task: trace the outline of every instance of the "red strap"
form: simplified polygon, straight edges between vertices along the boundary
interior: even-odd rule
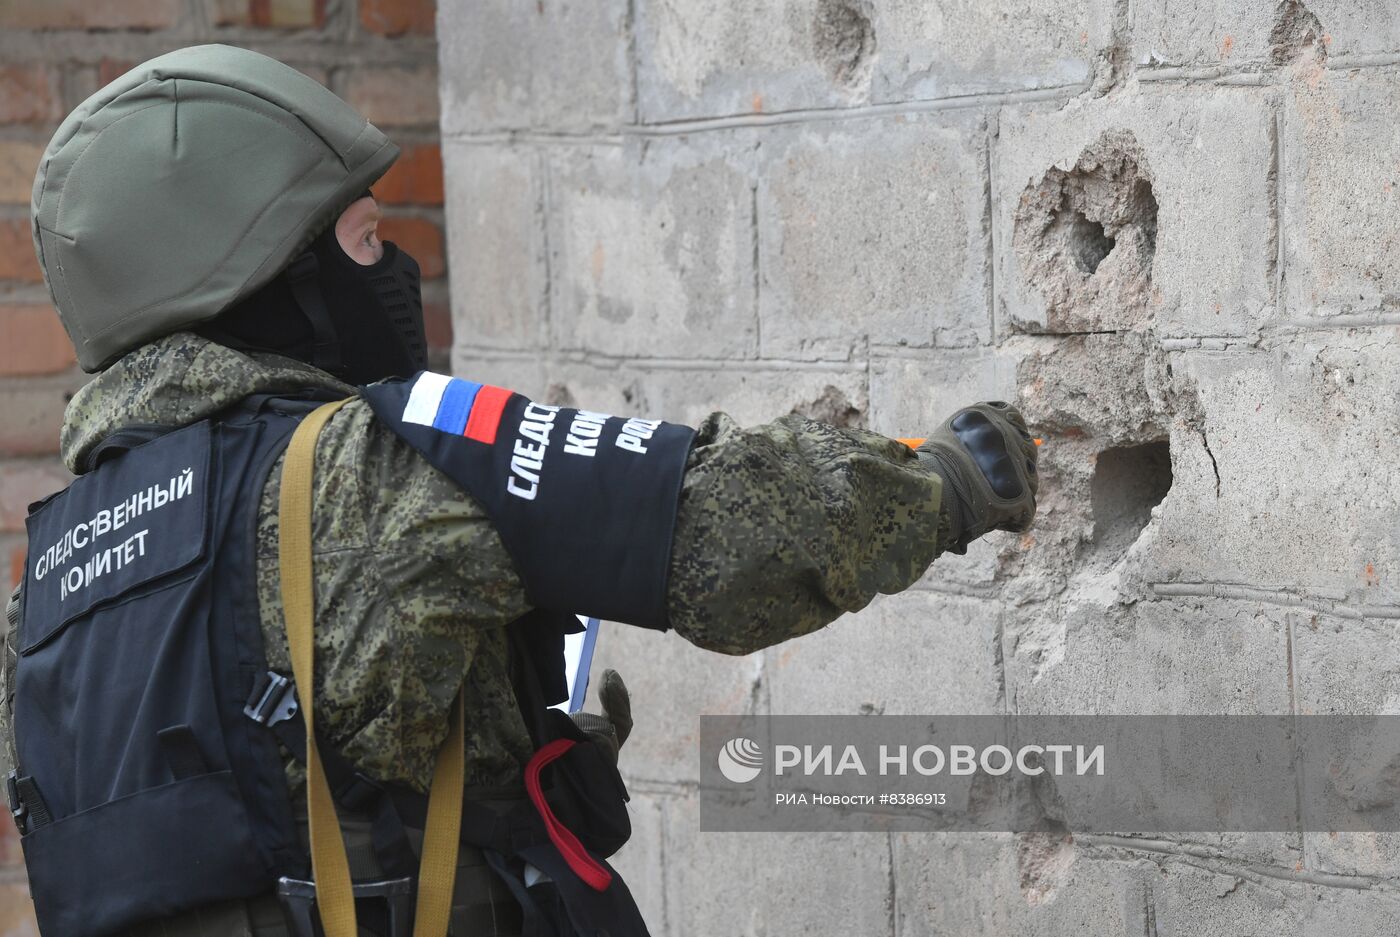
[[[540,778],[542,768],[560,757],[576,744],[573,739],[561,738],[547,743],[536,752],[527,764],[525,774],[525,784],[530,797],[541,817],[551,840],[576,875],[595,891],[604,891],[611,884],[612,874],[607,868],[591,856],[572,832],[557,820],[542,792]]]

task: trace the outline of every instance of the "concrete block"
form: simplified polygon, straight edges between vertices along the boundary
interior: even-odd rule
[[[1087,847],[1074,840],[1038,834],[983,836],[940,834],[902,834],[894,836],[899,934],[920,937],[949,934],[988,933],[1059,937],[1064,934],[1227,935],[1247,937],[1263,934],[1317,935],[1390,933],[1400,904],[1393,894],[1360,888],[1330,887],[1289,879],[1281,868],[1266,876],[1228,861],[1203,862],[1192,856]]]
[[[518,392],[534,400],[542,401],[546,400],[547,384],[544,377],[545,363],[536,356],[501,356],[458,344],[454,349],[451,365],[451,373],[485,384],[491,384]]]
[[[1196,441],[1184,430],[1173,435],[1173,489],[1161,505],[1159,535],[1143,574],[1154,581],[1221,581],[1308,592],[1363,605],[1394,604],[1400,597],[1400,555],[1392,548],[1398,515],[1393,493],[1400,484],[1400,468],[1385,456],[1400,432],[1400,417],[1393,404],[1400,391],[1400,348],[1366,332],[1338,333],[1284,340],[1268,351],[1231,353],[1184,352],[1174,358],[1174,369],[1194,386],[1194,401],[1184,394],[1173,405],[1196,424]],[[1178,458],[1190,453],[1189,473]]]
[[[661,418],[695,427],[713,411],[725,412],[744,427],[766,423],[793,412],[837,425],[865,428],[868,408],[865,371],[860,366],[789,367],[719,364],[712,368],[697,366],[658,368],[647,363],[619,362],[614,365],[560,361],[550,365],[548,381],[555,401],[621,415]]]
[[[767,712],[762,695],[762,654],[730,657],[701,650],[673,633],[662,633],[606,622],[597,644],[592,672],[597,675],[610,666],[621,674],[631,694],[635,728],[619,761],[627,784],[695,781],[699,770],[699,715],[740,715]]]
[[[762,0],[741,4],[704,0],[682,4],[651,0],[638,3],[636,24],[638,104],[641,122],[648,123],[698,117],[787,111],[808,108],[848,106],[868,101],[878,45],[870,5],[862,0]]]
[[[671,935],[730,933],[751,935],[858,934],[890,934],[892,881],[888,837],[876,834],[796,833],[699,833],[698,799],[693,795],[666,801],[666,862],[668,926]]]
[[[1371,936],[1393,933],[1400,919],[1400,900],[1392,893],[1368,888],[1360,881],[1354,887],[1317,884],[1306,879],[1290,880],[1286,870],[1275,869],[1271,875],[1259,875],[1249,868],[1235,868],[1227,864],[1158,859],[1156,868],[1142,881],[1142,913],[1148,915],[1153,929],[1129,930],[1124,933],[1203,934],[1251,937],[1261,934],[1290,934],[1306,937],[1343,934]]]
[[[1312,81],[1293,82],[1285,99],[1283,157],[1283,228],[1287,314],[1292,320],[1389,311],[1400,284],[1400,245],[1396,220],[1400,202],[1394,169],[1400,148],[1389,129],[1400,84],[1400,77],[1388,71],[1331,72],[1319,70]]]
[[[994,240],[996,247],[997,322],[1031,331],[1072,332],[1152,326],[1163,336],[1233,335],[1251,332],[1273,310],[1275,249],[1272,234],[1273,119],[1265,93],[1253,89],[1192,87],[1189,91],[1148,89],[1133,94],[1076,100],[1057,110],[1029,104],[1003,108],[993,156]]]
[[[1259,65],[1270,61],[1272,47],[1270,37],[1284,4],[1268,0],[1188,0],[1184,3],[1173,0],[1148,0],[1135,8],[1132,48],[1134,62],[1146,66],[1213,65]]]
[[[545,341],[546,303],[546,269],[543,210],[543,176],[538,154],[531,151],[448,142],[445,148],[449,264],[456,275],[452,278],[453,340],[467,354],[477,348],[537,348]]]
[[[551,154],[551,206],[549,239],[551,253],[553,337],[558,348],[655,357],[743,358],[753,356],[757,348],[752,167],[741,136],[724,133],[661,140],[637,145],[572,149]]]
[[[1344,67],[1351,58],[1400,51],[1400,9],[1386,0],[1309,0],[1305,8],[1317,18],[1329,62]]]
[[[777,714],[981,714],[1002,712],[1000,660],[1001,610],[991,602],[908,590],[900,595],[879,597],[863,611],[843,617],[821,631],[768,650],[767,672],[772,710]]]
[[[1020,890],[1017,863],[1017,837],[1009,833],[896,833],[892,835],[893,863],[898,875],[895,933],[907,937],[940,937],[953,934],[1016,934],[1025,914],[1025,901]]]
[[[894,862],[900,879],[896,895],[899,934],[908,937],[939,937],[946,934],[1008,934],[1056,937],[1066,934],[1154,934],[1143,917],[1143,893],[1157,869],[1143,858],[1106,861],[1086,854],[1073,839],[1054,834],[905,834],[894,835]]]
[[[1400,11],[1384,0],[1218,0],[1150,0],[1134,7],[1133,60],[1141,65],[1195,65],[1251,67],[1312,62],[1320,57],[1339,65],[1357,57],[1400,50]]]
[[[901,350],[872,358],[870,368],[871,430],[895,437],[925,437],[960,407],[982,400],[1005,400],[1018,403],[1016,363],[1020,351],[983,347],[960,349],[936,349],[920,352]],[[961,587],[984,589],[993,586],[1002,568],[1003,551],[1018,549],[1019,536],[997,531],[971,544],[966,555],[944,554],[932,565],[921,581],[934,588]],[[886,349],[872,349],[874,355]]]
[[[1113,40],[1113,4],[1104,0],[1082,2],[1019,0],[997,3],[928,3],[921,0],[896,0],[879,4],[875,22],[875,42],[879,54],[875,63],[874,96],[880,102],[952,97],[980,93],[1087,85],[1095,76]]]
[[[1282,714],[1290,711],[1286,626],[1282,610],[1241,602],[1205,599],[1104,606],[1096,601],[1068,599],[1058,603],[1026,607],[1005,614],[1004,659],[1008,711],[1025,714]]]
[[[628,61],[628,3],[624,0],[601,0],[587,3],[547,0],[526,4],[503,0],[483,0],[474,3],[440,5],[438,20],[438,44],[441,73],[442,128],[445,134],[523,129],[580,130],[615,127],[628,119],[631,108],[631,82]]]
[[[1298,713],[1305,715],[1359,715],[1400,713],[1400,675],[1392,665],[1400,651],[1400,637],[1391,621],[1347,619],[1303,610],[1292,613],[1295,686]],[[1400,863],[1400,833],[1306,833],[1308,870],[1334,874],[1391,875]]]
[[[625,847],[608,860],[627,884],[653,934],[667,933],[665,923],[665,884],[663,858],[664,827],[663,823],[664,805],[670,795],[651,789],[631,789],[628,810],[633,832]],[[621,757],[626,759],[626,749]]]
[[[917,347],[976,344],[990,340],[988,301],[989,256],[986,225],[984,129],[980,121],[940,114],[814,124],[791,128],[763,137],[758,193],[760,292],[763,355],[793,358],[848,358],[866,342]]]

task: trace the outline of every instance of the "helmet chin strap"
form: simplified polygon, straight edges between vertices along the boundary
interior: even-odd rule
[[[320,369],[337,375],[344,370],[340,339],[325,302],[319,283],[320,264],[315,254],[308,251],[296,259],[287,269],[284,275],[289,283],[295,302],[312,327],[314,335],[311,364]]]

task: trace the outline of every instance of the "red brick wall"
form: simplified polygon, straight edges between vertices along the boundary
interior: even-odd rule
[[[299,68],[343,96],[403,147],[402,159],[374,190],[386,207],[383,236],[402,244],[422,263],[430,338],[438,364],[445,366],[450,339],[442,210],[443,192],[439,146],[434,0],[5,0],[0,3],[0,551],[11,582],[17,578],[23,559],[23,524],[27,504],[67,483],[68,476],[56,458],[59,426],[66,401],[85,380],[46,294],[29,236],[28,211],[32,181],[41,151],[62,117],[94,91],[139,62],[172,49],[205,42],[220,42],[257,49]],[[19,850],[11,823],[0,819],[0,937],[34,933]]]

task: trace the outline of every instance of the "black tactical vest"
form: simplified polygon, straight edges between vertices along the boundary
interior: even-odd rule
[[[255,680],[266,671],[255,580],[254,531],[263,483],[297,423],[315,403],[254,397],[218,421],[207,420],[173,431],[124,432],[108,439],[94,455],[97,467],[34,508],[28,522],[29,544],[20,623],[11,640],[19,654],[13,686],[17,766],[11,785],[38,923],[45,937],[106,934],[143,919],[168,916],[203,904],[269,892],[280,875],[304,877],[309,870],[297,836],[276,740],[242,711]]]
[[[222,415],[177,430],[129,429],[106,439],[91,456],[92,470],[31,510],[22,612],[10,643],[19,652],[13,688],[17,765],[8,782],[40,926],[46,937],[94,937],[219,901],[268,894],[284,879],[306,880],[311,870],[287,793],[279,743],[304,758],[304,733],[285,679],[266,670],[254,576],[255,527],[264,483],[300,419],[323,401],[252,397]],[[578,628],[572,610],[663,628],[665,570],[680,479],[693,433],[687,428],[542,406],[498,388],[487,440],[479,410],[474,437],[404,420],[414,383],[393,382],[363,389],[378,416],[487,507],[523,572],[536,609],[510,627],[515,693],[536,746],[562,752],[541,775],[550,823],[528,799],[503,808],[464,799],[462,840],[482,849],[490,866],[521,906],[527,934],[645,937],[647,930],[625,885],[605,861],[630,835],[625,788],[611,760],[564,713],[548,708],[568,696],[562,668],[564,634]],[[426,797],[370,782],[321,741],[327,774],[340,806],[373,817],[379,865],[394,874],[416,870],[403,828],[422,828]],[[583,855],[559,848],[558,823],[577,836]],[[528,887],[527,863],[553,880],[551,888]],[[550,601],[561,594],[589,605],[565,612]],[[576,874],[581,863],[602,872],[605,887]],[[516,504],[510,491],[532,487],[536,497]]]

